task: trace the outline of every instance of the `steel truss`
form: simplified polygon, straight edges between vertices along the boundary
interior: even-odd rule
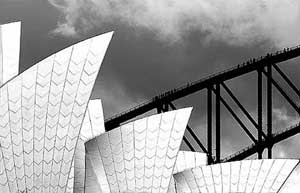
[[[274,69],[278,74],[300,98],[300,92],[285,73],[281,70],[277,64],[300,56],[300,46],[287,49],[255,59],[249,60],[232,68],[178,88],[169,91],[157,96],[146,102],[115,116],[105,121],[105,126],[108,131],[121,125],[123,123],[156,108],[158,113],[165,112],[171,110],[175,110],[176,108],[173,102],[177,100],[205,89],[207,93],[207,142],[206,147],[200,140],[192,128],[188,124],[187,131],[192,137],[192,138],[203,151],[208,154],[208,160],[209,164],[243,159],[257,153],[260,160],[265,149],[267,149],[267,157],[272,159],[272,149],[275,144],[300,132],[300,126],[296,125],[279,133],[273,133],[272,128],[272,88],[276,88],[289,104],[294,108],[296,112],[300,113],[300,110],[298,106],[273,77],[272,72]],[[253,141],[252,145],[228,157],[221,159],[221,115],[220,110],[222,104],[225,107],[249,138]],[[225,82],[229,80],[254,71],[257,71],[257,122],[240,102]],[[221,90],[225,91],[253,125],[257,132],[257,136],[254,136],[251,132],[222,96]],[[263,130],[263,123],[262,119],[263,115],[263,76],[265,76],[267,85],[266,90],[266,110],[267,134]],[[184,141],[191,150],[195,152],[195,148],[185,136]],[[213,151],[213,124],[215,129],[215,155]],[[213,108],[215,109],[215,115],[213,120]],[[213,107],[213,100],[215,102]]]

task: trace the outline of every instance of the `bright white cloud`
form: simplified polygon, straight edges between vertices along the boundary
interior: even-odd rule
[[[58,27],[51,32],[55,34],[60,34],[64,36],[76,37],[77,35],[77,33],[74,26],[70,25],[67,23],[58,23],[57,26]]]
[[[64,15],[64,21],[59,22],[54,32],[64,35],[75,35],[72,33],[83,33],[92,28],[99,27],[105,23],[120,22],[138,29],[146,29],[157,34],[157,37],[162,40],[175,41],[179,40],[190,32],[196,31],[200,31],[206,35],[206,40],[218,40],[235,45],[245,45],[259,42],[267,40],[276,46],[289,46],[297,44],[300,40],[300,1],[296,0],[274,0],[270,1],[262,0],[193,0],[186,1],[180,0],[74,0],[49,0],[50,3],[62,11]]]
[[[277,132],[286,129],[299,123],[299,116],[295,115],[289,115],[287,110],[285,109],[287,108],[274,108],[273,111],[273,126],[276,130],[273,132]],[[288,143],[281,143],[277,144],[275,149],[274,150],[274,156],[279,158],[288,157],[292,157],[294,158],[298,156],[293,154],[300,152],[298,148],[300,144],[300,136],[295,136],[289,140]]]
[[[287,109],[283,107],[284,108],[273,108],[272,112],[273,116],[273,123],[275,128],[287,128],[287,127],[295,125],[299,123],[299,116],[296,115],[296,114],[293,116],[288,114],[288,113]]]

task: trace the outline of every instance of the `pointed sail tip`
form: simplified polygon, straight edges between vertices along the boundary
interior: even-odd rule
[[[102,102],[100,98],[97,98],[89,100],[89,104],[90,104],[95,106],[100,105],[102,106]]]
[[[110,37],[110,39],[111,39],[114,33],[114,31],[109,31],[111,32],[107,32],[102,35],[107,35],[105,36]]]
[[[21,26],[21,21],[17,21],[13,22],[1,24],[0,25],[1,26],[5,27],[12,26],[20,28]]]
[[[109,32],[100,35],[94,36],[95,37],[91,38],[92,42],[90,49],[95,55],[100,55],[104,56],[105,53],[109,45],[112,38],[113,32]]]
[[[154,116],[165,114],[174,113],[178,113],[182,115],[184,117],[189,118],[191,114],[193,107],[184,107],[186,108],[181,108],[177,109],[164,112],[163,112],[153,115]]]
[[[13,22],[9,23],[9,24],[20,25],[23,23],[20,21],[17,21]]]
[[[112,32],[108,32],[101,34],[97,35],[90,39],[105,39],[109,41],[111,40],[114,33],[114,31],[110,31]]]
[[[178,109],[178,111],[184,112],[188,114],[189,115],[190,115],[193,109],[193,107],[188,107],[184,108]]]

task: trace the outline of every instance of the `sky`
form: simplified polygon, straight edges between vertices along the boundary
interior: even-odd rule
[[[177,87],[231,67],[253,57],[258,57],[267,53],[300,44],[300,1],[296,0],[191,0],[187,1],[177,0],[125,0],[121,1],[113,0],[0,0],[0,24],[16,21],[22,21],[22,33],[20,63],[20,72],[24,71],[42,59],[72,44],[95,35],[110,31],[116,31],[102,66],[93,91],[92,98],[102,98],[105,118],[109,117],[141,103],[160,93]],[[227,156],[243,148],[251,143],[224,107],[222,107],[222,157]],[[235,94],[255,119],[256,105],[256,72],[225,82]],[[201,91],[197,94],[185,98],[175,102],[177,107],[194,106],[190,123],[205,145],[206,109],[205,92]],[[299,122],[299,117],[274,88],[273,109],[273,123],[275,131],[279,131]],[[300,136],[295,136],[276,145],[273,152],[275,158],[299,158],[300,152]],[[299,63],[300,58],[278,64],[299,88],[300,80],[298,74],[300,70]],[[223,96],[254,134],[254,129],[226,94],[222,92]],[[276,78],[293,98],[299,104],[299,97],[292,93],[275,73]],[[295,179],[300,177],[300,168],[295,171]],[[291,189],[281,191],[291,193]]]

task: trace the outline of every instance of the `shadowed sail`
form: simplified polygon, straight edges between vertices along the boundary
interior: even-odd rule
[[[76,44],[48,57],[30,68],[5,84],[0,89],[0,134],[1,150],[0,165],[0,176],[1,192],[8,192],[12,193],[17,192],[65,192],[67,185],[77,141],[91,92],[101,64],[107,48],[112,36],[111,32],[81,42]]]
[[[73,192],[73,188],[75,193],[82,193],[84,192],[85,180],[85,172],[86,168],[85,155],[85,148],[84,143],[89,140],[105,132],[104,123],[102,104],[100,99],[95,99],[89,101],[87,110],[84,119],[83,124],[81,130],[80,136],[78,140],[73,162],[74,168],[74,176],[69,176],[70,180],[70,182],[69,180],[70,186],[68,186],[69,191],[67,192]],[[74,177],[74,189],[73,187],[72,181],[72,177]]]

